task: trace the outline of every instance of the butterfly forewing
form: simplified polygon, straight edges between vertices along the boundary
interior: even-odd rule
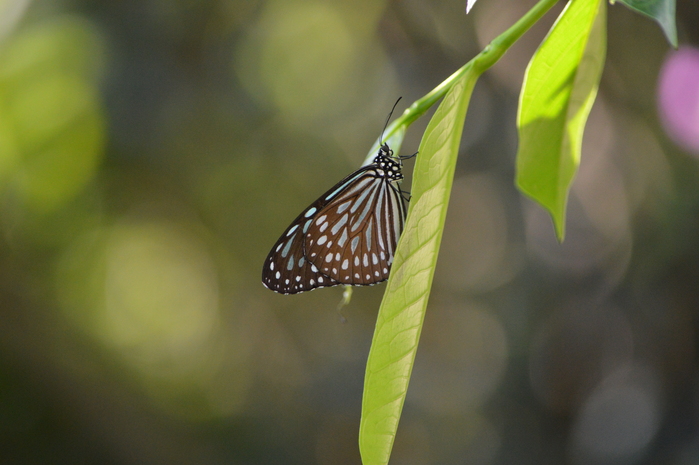
[[[394,157],[385,143],[372,164],[355,171],[330,189],[293,221],[269,253],[263,268],[262,278],[264,286],[284,294],[292,294],[314,289],[342,284],[355,285],[369,285],[387,280],[397,243],[403,228],[405,213],[403,194],[397,184],[402,179],[400,158]]]
[[[351,185],[355,179],[369,168],[363,167],[344,178],[303,211],[292,223],[277,241],[268,255],[263,267],[262,282],[269,289],[284,294],[293,294],[324,287],[335,286],[341,284],[321,272],[305,258],[303,247],[304,236],[313,221],[330,201]]]
[[[317,268],[305,258],[303,251],[303,242],[305,233],[322,205],[320,198],[295,219],[279,239],[270,252],[263,267],[262,280],[264,285],[270,289],[283,294],[293,294],[321,287],[334,286],[338,284],[329,277],[319,272]]]

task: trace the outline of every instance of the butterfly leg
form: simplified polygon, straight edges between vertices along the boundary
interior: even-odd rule
[[[400,195],[402,199],[409,202],[410,201],[412,197],[409,191],[403,191],[399,184],[396,186],[391,186],[396,190],[397,190]]]

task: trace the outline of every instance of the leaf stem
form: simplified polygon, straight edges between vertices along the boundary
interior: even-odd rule
[[[495,64],[520,37],[558,2],[558,0],[540,0],[536,5],[517,21],[514,25],[498,36],[477,55],[436,87],[405,110],[401,116],[391,123],[385,133],[384,139],[388,139],[402,127],[407,127],[426,112],[450,90],[454,83],[471,69],[479,74],[481,74]],[[370,151],[370,155],[373,159],[378,148],[378,140]]]

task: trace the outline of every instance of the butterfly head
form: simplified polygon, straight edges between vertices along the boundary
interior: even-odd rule
[[[377,158],[380,156],[392,158],[390,157],[393,157],[393,150],[391,150],[387,143],[383,143],[379,149],[379,154],[378,152]]]

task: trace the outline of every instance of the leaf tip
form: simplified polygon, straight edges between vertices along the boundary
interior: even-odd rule
[[[563,243],[565,236],[565,211],[562,216],[557,216],[550,212],[552,220],[554,224],[557,239],[559,243]]]

